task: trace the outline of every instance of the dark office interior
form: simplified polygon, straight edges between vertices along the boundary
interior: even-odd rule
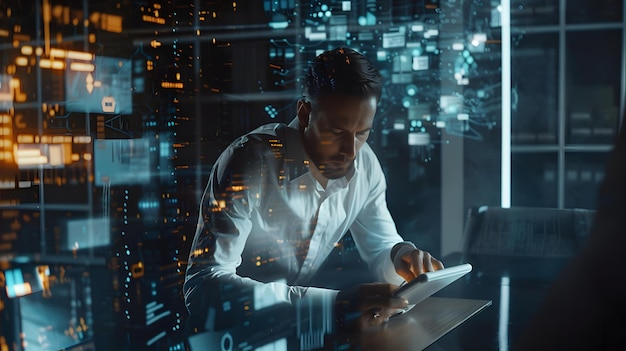
[[[626,90],[626,33],[624,1],[618,0],[325,0],[191,1],[167,0],[0,0],[0,351],[63,350],[192,350],[189,339],[203,331],[190,331],[182,288],[198,215],[199,202],[215,159],[235,138],[265,123],[289,123],[295,115],[307,63],[320,53],[341,46],[356,49],[374,63],[385,79],[369,143],[380,161],[387,180],[387,204],[400,234],[450,265],[469,261],[475,269],[465,280],[484,289],[464,289],[457,284],[440,295],[491,301],[491,305],[428,346],[430,350],[508,350],[537,309],[551,283],[585,245],[598,208],[598,194],[623,120]],[[350,337],[322,335],[319,342],[306,340],[302,333],[266,331],[263,319],[272,320],[267,311],[241,314],[241,329],[212,334],[208,350],[346,350],[352,348]],[[348,232],[326,261],[315,280],[337,290],[371,278]]]

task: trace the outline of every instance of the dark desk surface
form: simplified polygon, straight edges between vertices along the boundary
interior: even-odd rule
[[[372,328],[358,333],[333,335],[326,339],[324,350],[360,350],[365,351],[370,350],[374,351],[389,350],[423,350],[446,334],[489,306],[491,301],[484,300],[434,297],[430,297],[416,306],[405,314],[391,318],[384,326]]]
[[[491,300],[492,306],[467,321],[460,327],[447,334],[427,349],[431,351],[492,350],[509,349],[536,313],[554,278],[564,266],[567,260],[533,260],[529,258],[483,257],[464,259],[475,266],[472,272],[434,295],[442,297],[456,297]],[[460,263],[458,256],[446,261],[449,266]]]

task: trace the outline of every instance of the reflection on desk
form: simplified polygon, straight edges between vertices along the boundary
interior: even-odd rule
[[[464,325],[448,334],[429,347],[430,351],[508,350],[515,342],[532,317],[536,313],[552,282],[553,276],[563,268],[568,259],[535,259],[531,262],[526,258],[504,257],[481,257],[480,259],[474,258],[468,262],[478,262],[472,272],[458,281],[453,283],[434,296],[448,296],[487,299],[493,301],[492,307],[468,321]],[[453,258],[448,258],[448,262],[455,262]],[[540,270],[542,274],[532,274]]]
[[[364,351],[407,350],[423,350],[482,310],[491,305],[491,301],[485,300],[430,297],[406,313],[391,318],[386,324],[359,332],[318,334],[308,328],[296,319],[293,313],[285,314],[274,312],[265,316],[265,320],[260,323],[249,323],[243,326],[222,331],[202,332],[189,336],[188,340],[191,350],[221,350],[225,351],[236,350],[273,351],[302,350],[360,350]]]

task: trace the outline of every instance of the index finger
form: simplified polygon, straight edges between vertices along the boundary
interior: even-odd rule
[[[411,253],[407,261],[410,270],[416,277],[424,273],[438,270],[444,267],[442,263],[431,255],[430,253],[426,251],[417,250]]]
[[[432,263],[434,270],[440,270],[445,268],[442,262],[437,259],[433,257],[432,259]]]

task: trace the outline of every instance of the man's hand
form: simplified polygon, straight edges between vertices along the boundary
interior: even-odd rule
[[[443,263],[431,256],[429,252],[424,251],[407,246],[407,247],[400,248],[395,256],[393,264],[397,273],[404,278],[406,282],[409,282],[421,274],[426,272],[439,270],[444,268]]]
[[[386,322],[390,316],[396,314],[398,310],[406,308],[409,302],[406,299],[393,296],[393,292],[398,288],[396,285],[379,283],[364,284],[357,285],[345,290],[340,291],[336,298],[335,305],[335,313],[337,325],[341,330],[362,330],[374,326],[380,325]]]

